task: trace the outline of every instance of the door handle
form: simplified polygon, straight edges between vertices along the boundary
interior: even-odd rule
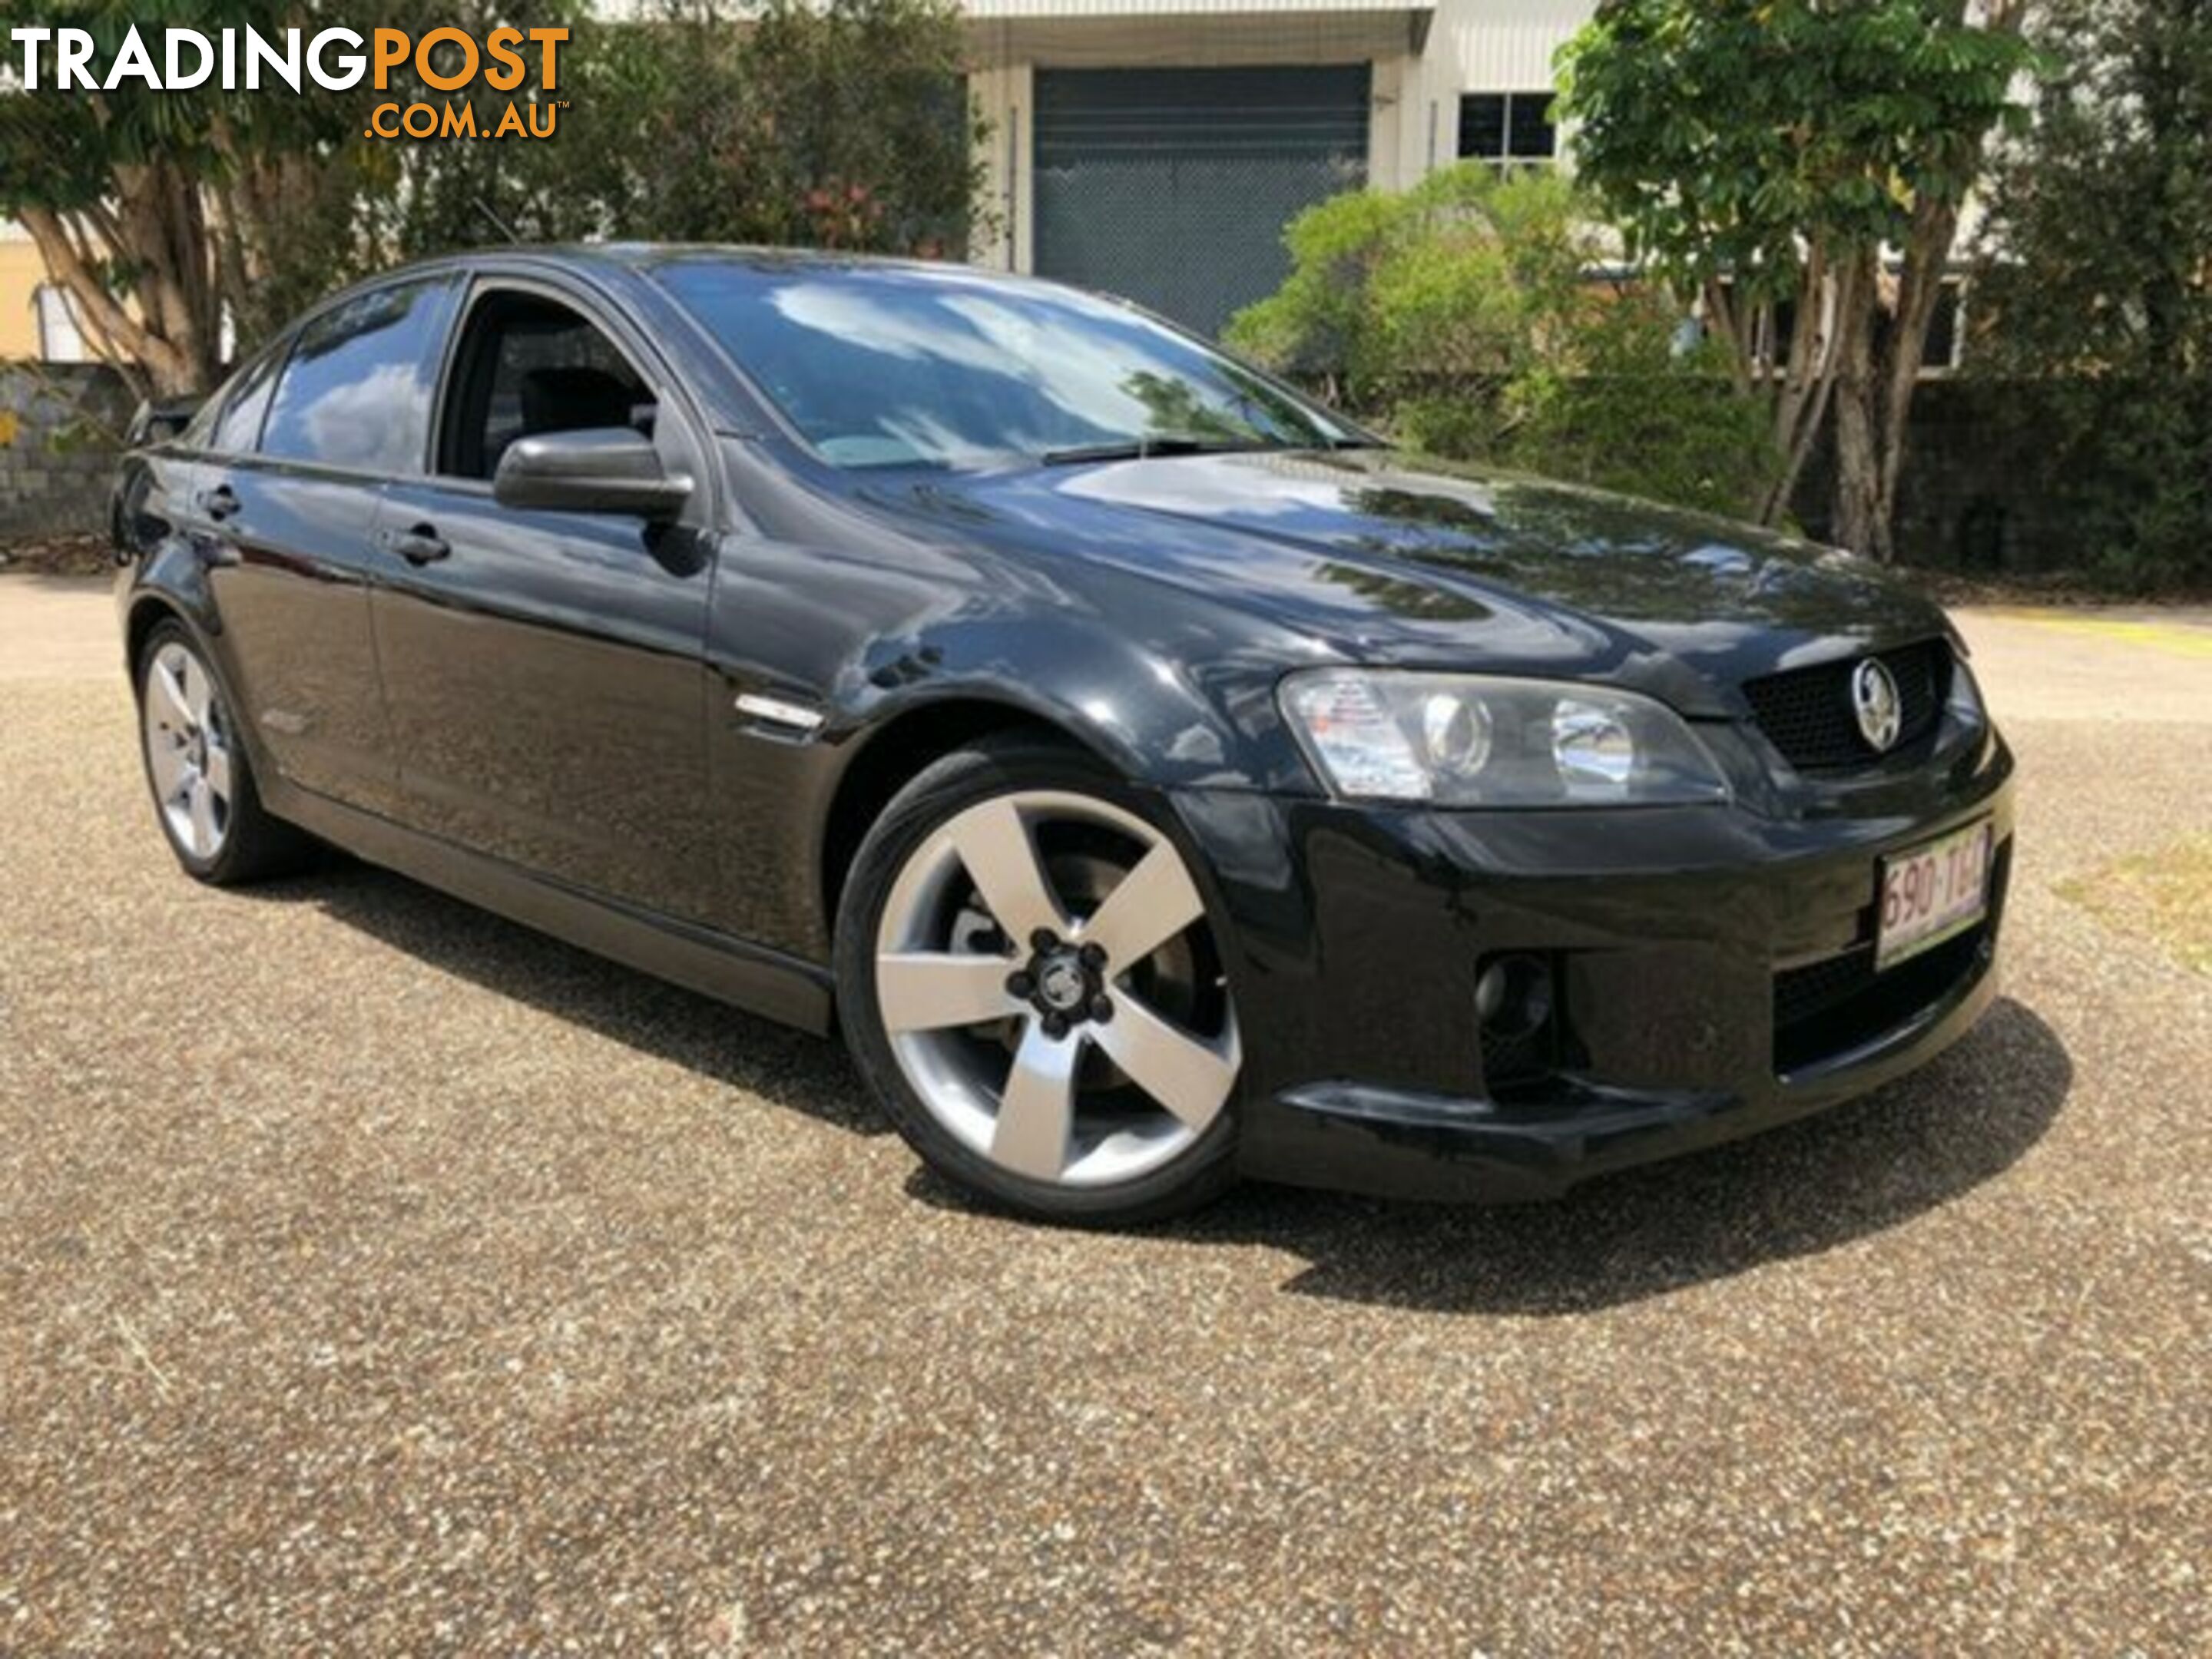
[[[392,542],[392,549],[411,565],[420,567],[445,559],[451,554],[451,547],[429,525],[422,524],[395,535]]]
[[[198,498],[199,505],[211,520],[219,523],[234,515],[241,510],[242,503],[232,487],[226,483],[201,492]]]

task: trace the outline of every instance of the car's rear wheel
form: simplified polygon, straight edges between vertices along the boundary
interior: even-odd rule
[[[841,1012],[857,1062],[908,1141],[937,1170],[1012,1209],[1060,1221],[1121,1224],[1156,1218],[1205,1202],[1233,1180],[1233,1095],[1242,1055],[1222,956],[1191,867],[1145,797],[1079,753],[1045,744],[1000,742],[957,752],[926,769],[886,808],[858,854],[841,909],[838,959]]]
[[[155,804],[157,820],[180,865],[196,878],[215,884],[233,884],[265,877],[296,866],[311,845],[301,833],[269,816],[262,806],[231,702],[185,629],[169,621],[152,630],[140,655],[137,688],[145,772]]]

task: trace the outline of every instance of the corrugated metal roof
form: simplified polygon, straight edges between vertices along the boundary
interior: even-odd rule
[[[1436,9],[1435,0],[962,0],[963,12],[974,18],[1098,18],[1199,15],[1226,17],[1323,13],[1429,13]]]

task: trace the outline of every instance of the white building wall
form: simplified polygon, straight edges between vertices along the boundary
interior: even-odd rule
[[[1440,0],[1425,59],[1431,76],[1450,82],[1455,90],[1515,90],[1551,84],[1555,52],[1594,14],[1594,0]]]
[[[1522,91],[1551,86],[1556,78],[1555,55],[1595,11],[1595,0],[1439,0],[1425,46],[1409,78],[1408,117],[1401,122],[1401,145],[1395,177],[1376,177],[1376,184],[1404,188],[1456,156],[1458,100],[1463,93]]]

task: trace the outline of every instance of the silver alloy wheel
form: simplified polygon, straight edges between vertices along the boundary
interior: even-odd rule
[[[1192,1146],[1225,1109],[1242,1060],[1233,1012],[1217,977],[1207,995],[1217,1005],[1196,1030],[1147,992],[1159,961],[1204,921],[1203,902],[1179,852],[1161,832],[1135,815],[1082,793],[1030,790],[969,806],[939,827],[910,855],[884,902],[873,966],[879,1016],[902,1073],[933,1116],[964,1146],[1015,1174],[1059,1186],[1094,1188],[1131,1180],[1162,1167]],[[1090,908],[1070,908],[1037,837],[1055,827],[1106,836],[1128,855],[1109,860],[1125,873]]]
[[[213,680],[204,665],[183,644],[171,641],[161,645],[149,659],[143,691],[143,728],[148,766],[159,810],[173,840],[196,860],[210,862],[221,853],[230,827],[234,781],[230,732]]]

